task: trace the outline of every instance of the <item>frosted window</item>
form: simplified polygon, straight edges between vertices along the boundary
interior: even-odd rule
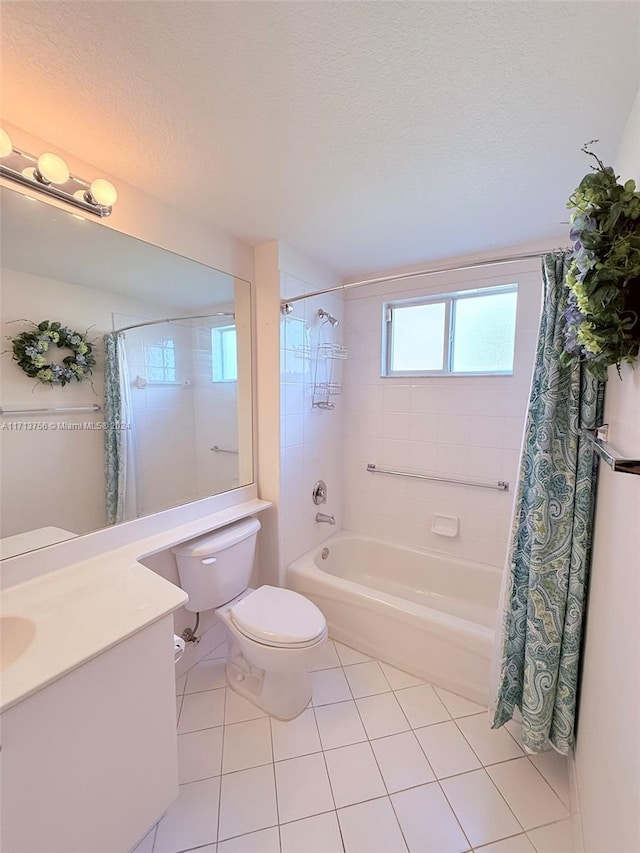
[[[517,283],[480,289],[447,293],[416,299],[385,304],[383,337],[386,342],[383,355],[383,375],[392,376],[479,374],[509,374],[513,372],[517,299]]]
[[[171,339],[166,339],[157,344],[144,346],[145,357],[146,377],[149,382],[176,382],[176,376],[175,342]]]
[[[513,368],[517,293],[513,292],[500,293],[455,300],[453,327],[452,372],[464,373],[511,372]]]
[[[390,368],[391,372],[428,371],[441,371],[444,365],[444,346],[446,307],[445,301],[395,308],[392,312],[392,331],[390,355]]]
[[[226,326],[212,329],[212,378],[214,382],[227,381],[237,381],[237,336],[235,326]]]

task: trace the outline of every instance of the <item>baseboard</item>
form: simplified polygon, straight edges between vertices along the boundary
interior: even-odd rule
[[[583,828],[582,823],[582,815],[577,777],[575,754],[572,750],[568,757],[569,780],[570,790],[570,807],[572,830],[574,853],[585,853]]]

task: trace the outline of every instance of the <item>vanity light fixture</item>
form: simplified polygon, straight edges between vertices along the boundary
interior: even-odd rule
[[[0,128],[0,177],[38,191],[100,217],[109,216],[117,199],[117,192],[112,183],[105,179],[99,178],[90,183],[71,174],[67,165],[61,157],[52,153],[44,153],[37,158],[27,152],[15,148],[7,132]]]

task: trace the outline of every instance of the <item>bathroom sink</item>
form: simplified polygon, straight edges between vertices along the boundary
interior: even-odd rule
[[[6,616],[0,618],[0,671],[4,671],[20,658],[32,643],[36,633],[35,624],[27,618],[21,617]]]

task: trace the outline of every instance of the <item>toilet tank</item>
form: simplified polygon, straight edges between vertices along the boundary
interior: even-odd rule
[[[248,587],[254,561],[257,534],[261,526],[256,518],[248,518],[172,548],[176,557],[181,587],[188,593],[189,600],[185,607],[188,611],[199,612],[219,607],[236,597]]]

